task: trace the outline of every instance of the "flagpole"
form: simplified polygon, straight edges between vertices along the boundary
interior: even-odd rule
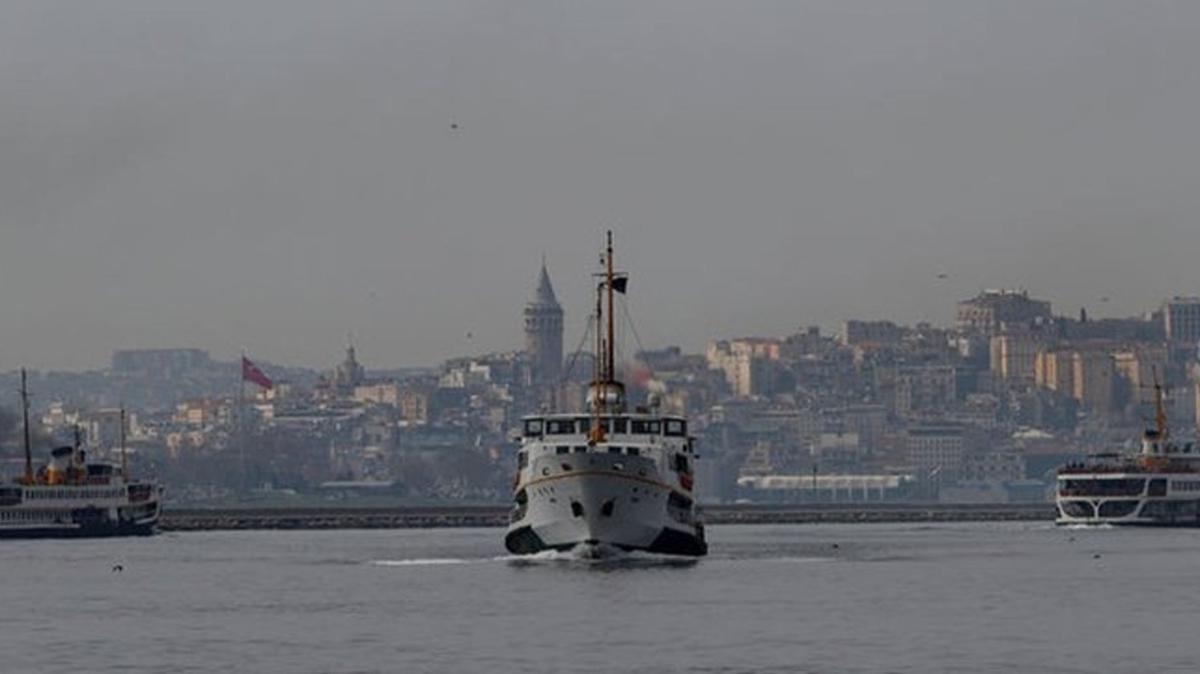
[[[243,349],[239,366],[239,383],[237,403],[238,414],[237,435],[239,454],[239,496],[244,498],[246,490],[245,433],[246,420],[245,407],[245,364],[247,360],[245,350]]]

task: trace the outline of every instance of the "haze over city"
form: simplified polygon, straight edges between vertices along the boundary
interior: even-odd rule
[[[2,671],[109,674],[150,671],[567,673],[804,672],[1196,672],[1196,563],[1200,551],[1200,137],[1200,2],[1103,0],[9,0],[0,6],[0,605],[5,607]]]
[[[1026,287],[1064,311],[1119,317],[1155,308],[1166,296],[1200,290],[1196,268],[1200,95],[1195,69],[1200,6],[1186,3],[1068,2],[840,2],[672,3],[290,2],[6,4],[0,9],[0,143],[0,307],[0,369],[101,367],[117,348],[196,346],[228,358],[243,348],[277,363],[325,364],[351,331],[370,365],[428,365],[455,354],[520,347],[519,308],[532,292],[543,252],[567,314],[567,343],[574,345],[582,325],[601,230],[613,226],[637,288],[630,305],[647,346],[678,343],[693,351],[712,338],[784,333],[804,324],[834,325],[848,317],[951,323],[956,302],[988,287]]]

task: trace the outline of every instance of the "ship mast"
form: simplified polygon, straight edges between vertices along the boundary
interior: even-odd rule
[[[1167,416],[1165,412],[1163,400],[1163,390],[1161,385],[1158,380],[1156,371],[1154,378],[1155,400],[1155,421],[1157,434],[1161,441],[1165,442],[1167,434]]]
[[[594,374],[590,396],[593,415],[593,428],[590,435],[593,442],[603,442],[604,434],[600,419],[601,415],[622,411],[624,402],[623,385],[616,379],[615,362],[615,292],[625,292],[625,275],[616,273],[614,267],[613,237],[610,229],[607,233],[605,251],[601,261],[603,271],[598,275],[601,279],[597,286],[595,313],[596,335],[595,343]],[[605,325],[602,333],[600,325]]]
[[[126,411],[123,406],[120,410],[120,443],[121,457],[122,479],[128,482],[129,478],[127,460],[126,437]]]
[[[26,370],[22,367],[21,372],[21,398],[23,422],[23,439],[25,466],[24,477],[24,484],[33,484],[33,475],[30,434],[29,417],[29,405]]]
[[[615,382],[614,352],[614,276],[612,233],[610,229],[607,233],[606,260],[606,274],[605,285],[607,296],[607,330],[606,353],[606,384],[611,384]]]

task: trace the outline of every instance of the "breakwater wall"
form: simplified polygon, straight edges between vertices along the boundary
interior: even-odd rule
[[[322,529],[375,529],[473,527],[499,527],[507,524],[508,508],[503,506],[446,506],[438,507],[309,508],[227,508],[221,509],[167,508],[161,521],[161,529],[168,531]],[[743,524],[885,523],[904,522],[1041,521],[1052,521],[1056,513],[1052,504],[931,504],[875,503],[868,504],[711,505],[703,508],[705,520],[710,525]]]

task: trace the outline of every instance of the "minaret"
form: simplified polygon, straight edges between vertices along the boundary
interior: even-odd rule
[[[525,349],[531,364],[534,383],[541,385],[555,385],[559,383],[563,362],[563,311],[556,298],[543,257],[542,265],[537,287],[533,298],[524,308]]]

